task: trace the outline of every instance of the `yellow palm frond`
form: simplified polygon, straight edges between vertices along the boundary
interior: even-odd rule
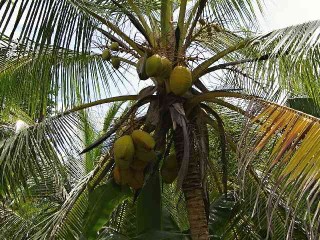
[[[319,202],[320,186],[320,119],[284,106],[262,100],[252,99],[255,104],[249,104],[250,118],[246,124],[247,130],[243,136],[238,148],[240,163],[241,167],[240,176],[244,176],[245,171],[249,165],[260,166],[261,172],[259,174],[262,180],[260,184],[269,185],[271,189],[269,199],[271,205],[270,218],[272,215],[275,197],[277,205],[281,198],[294,207],[288,213],[289,218],[288,225],[294,224],[296,215],[304,219],[305,223],[308,227],[307,231],[314,236],[319,236],[318,228],[320,220],[319,212],[320,208]],[[248,134],[254,129],[256,134]]]

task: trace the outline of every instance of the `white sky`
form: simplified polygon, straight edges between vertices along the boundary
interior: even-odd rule
[[[267,31],[282,28],[287,26],[294,25],[305,22],[313,20],[320,20],[320,0],[265,0],[266,8],[265,16],[265,20],[261,20],[261,24],[264,31]]]

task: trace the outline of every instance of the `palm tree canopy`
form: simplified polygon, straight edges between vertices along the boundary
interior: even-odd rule
[[[180,0],[145,0],[141,1],[131,0],[58,0],[28,1],[0,1],[0,100],[0,145],[1,199],[0,236],[21,239],[31,236],[36,239],[56,238],[69,239],[84,237],[111,239],[111,235],[120,234],[119,239],[130,237],[144,240],[150,235],[181,239],[190,235],[197,240],[192,219],[192,203],[188,197],[193,192],[187,187],[193,184],[199,190],[207,231],[212,237],[229,239],[241,237],[260,238],[308,237],[313,240],[319,238],[319,183],[320,169],[318,155],[319,119],[282,104],[289,97],[303,96],[312,99],[314,111],[319,105],[320,20],[305,23],[261,34],[257,25],[257,15],[263,12],[264,4],[259,0]],[[119,187],[113,180],[114,163],[113,146],[116,139],[140,128],[154,135],[155,140],[156,160],[145,169],[143,189],[134,192],[127,186]],[[181,94],[175,94],[170,77],[152,76],[145,82],[142,76],[147,60],[155,54],[165,57],[174,68],[180,66],[190,70],[190,86]],[[174,148],[179,164],[178,178],[174,184],[161,186],[158,168]],[[102,131],[98,131],[88,109],[113,103],[105,115]],[[29,125],[17,133],[12,130],[12,126],[19,118]],[[197,169],[196,183],[192,182],[191,169]],[[109,61],[102,53],[106,48],[111,55]],[[187,206],[181,206],[181,198],[187,202]],[[159,201],[150,200],[151,195],[156,196]],[[149,209],[156,209],[151,218]],[[180,206],[174,211],[172,206]]]

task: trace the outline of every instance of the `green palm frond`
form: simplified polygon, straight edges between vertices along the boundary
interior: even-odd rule
[[[62,113],[30,126],[22,130],[16,134],[2,141],[0,147],[0,159],[1,177],[5,192],[9,192],[17,194],[18,189],[26,188],[29,177],[36,183],[43,181],[50,171],[52,179],[57,179],[58,182],[63,183],[65,178],[66,170],[64,165],[65,161],[74,159],[76,161],[80,159],[74,156],[79,153],[83,147],[84,141],[81,137],[81,132],[87,132],[85,128],[86,122],[77,111],[99,104],[117,101],[121,101],[126,100],[126,97],[122,97],[109,98],[86,104],[81,105],[68,111]],[[79,176],[78,171],[82,172],[81,168],[73,167],[68,169],[75,172],[70,175]],[[134,99],[134,96],[129,96],[129,99]]]
[[[87,112],[85,110],[81,112],[81,113],[84,124],[83,137],[85,145],[84,143],[85,148],[87,146],[93,141],[97,138],[98,134],[90,120]],[[92,151],[88,153],[86,153],[84,157],[85,157],[84,162],[85,160],[85,172],[87,173],[94,169],[95,162],[100,155],[101,153],[101,149],[99,148],[97,148]]]
[[[227,54],[221,54],[225,51],[220,48],[214,57],[213,65],[198,75],[200,68],[195,71],[195,76],[203,76],[204,74],[232,67],[242,71],[247,75],[259,82],[265,82],[271,85],[279,85],[287,91],[304,92],[308,93],[313,97],[317,98],[318,81],[313,80],[318,79],[319,65],[316,60],[319,55],[319,20],[275,31],[256,37],[243,38],[242,42],[247,42],[240,47],[235,47],[241,45],[241,41],[235,39],[239,43],[233,44],[234,48],[231,47],[231,51],[226,51],[229,47],[223,46]],[[208,42],[211,40],[208,37]]]
[[[76,51],[88,51],[92,39],[92,35],[94,28],[96,25],[96,20],[83,11],[83,7],[87,5],[88,1],[76,1],[72,0],[54,1],[44,0],[46,1],[6,1],[0,4],[0,9],[3,14],[0,24],[1,37],[5,33],[8,37],[8,42],[18,39],[19,43],[26,46],[23,51],[28,50],[30,42],[34,43],[31,49],[34,51],[41,51],[45,50],[46,46],[52,44],[54,49],[58,49],[63,48],[68,49],[70,48]]]
[[[247,74],[245,69],[235,68],[227,68],[224,72],[222,77],[218,76],[222,84],[222,89],[238,89],[238,91],[248,95],[255,96],[262,98],[269,101],[278,102],[286,95],[285,91],[279,87],[276,83],[270,82],[266,80],[261,80]]]
[[[0,163],[2,184],[5,186],[5,192],[15,193],[20,188],[26,188],[28,179],[32,178],[37,183],[45,180],[45,176],[43,173],[50,172],[54,178],[59,179],[63,182],[65,171],[62,163],[62,159],[65,155],[69,155],[72,150],[77,152],[80,148],[76,130],[80,125],[75,116],[68,116],[48,121],[37,124],[21,131],[17,134],[1,142],[0,153]]]
[[[2,205],[0,208],[0,224],[0,234],[1,238],[6,239],[24,239],[32,235],[35,230],[40,226],[42,221],[53,213],[59,205],[47,200],[38,201],[33,199],[34,200],[28,200],[18,203],[14,203],[10,205]]]
[[[111,94],[112,89],[119,89],[126,80],[124,75],[119,72],[115,72],[110,63],[103,61],[100,55],[96,54],[84,54],[76,55],[71,51],[69,55],[65,54],[57,55],[49,53],[35,57],[32,55],[13,59],[7,62],[0,72],[0,80],[1,82],[0,93],[2,100],[2,106],[8,109],[10,105],[19,102],[20,106],[28,110],[31,116],[35,117],[39,117],[39,112],[45,115],[48,105],[53,101],[63,109],[74,106],[77,99],[77,92],[79,92],[84,102],[87,102],[93,99],[98,99],[102,96]]]
[[[100,159],[96,158],[95,154],[89,156],[74,158],[74,154],[65,160],[68,171],[68,173],[71,178],[72,189],[56,212],[46,219],[45,220],[45,225],[38,229],[34,236],[39,238],[46,237],[59,237],[65,239],[75,239],[83,236],[83,222],[85,213],[89,203],[89,195],[92,188],[109,177],[111,172],[113,163],[109,153],[108,152],[112,146],[103,146],[107,149],[106,153],[98,148]],[[81,118],[81,120],[84,126],[82,129],[84,137],[83,138],[83,142],[85,145],[86,139],[98,136],[98,133],[94,131],[91,121],[85,113],[80,114],[85,116]],[[122,103],[118,104],[114,104],[106,114],[105,129],[110,128],[116,114],[120,114],[119,109]],[[88,168],[88,161],[94,161],[90,168]],[[91,167],[92,171],[88,171]]]
[[[294,93],[304,92],[318,101],[319,101],[319,95],[318,91],[319,87],[319,64],[317,60],[319,58],[320,50],[319,32],[320,26],[320,21],[314,21],[283,29],[277,30],[257,38],[253,45],[261,55],[265,60],[259,60],[253,64],[254,74],[260,78],[267,79],[273,83],[278,83],[282,88]]]
[[[118,114],[123,104],[123,102],[119,102],[121,103],[114,103],[114,104],[110,106],[109,110],[108,110],[104,119],[103,128],[102,132],[107,132],[109,130]]]
[[[263,13],[263,2],[260,0],[246,0],[232,1],[224,0],[220,1],[216,0],[207,0],[210,7],[209,14],[209,20],[215,22],[216,22],[222,26],[230,26],[233,30],[240,31],[244,28],[249,28],[257,27],[257,15]]]
[[[65,200],[58,209],[45,220],[45,225],[38,230],[35,234],[35,239],[40,239],[54,237],[58,237],[64,239],[75,239],[79,238],[83,236],[84,226],[84,216],[88,206],[89,195],[89,191],[93,191],[92,187],[98,184],[107,177],[108,178],[111,172],[113,163],[109,153],[107,153],[102,155],[92,171],[82,177],[76,184],[68,195]]]
[[[90,172],[87,176],[82,178],[80,182],[73,188],[64,202],[59,209],[45,219],[43,224],[33,236],[36,239],[44,239],[52,237],[58,237],[64,239],[76,239],[81,237],[83,229],[82,220],[86,209],[88,205],[88,193],[87,186],[89,181],[92,177],[93,172]]]
[[[0,142],[14,134],[15,129],[13,124],[7,123],[8,122],[2,123],[1,121],[0,126]]]

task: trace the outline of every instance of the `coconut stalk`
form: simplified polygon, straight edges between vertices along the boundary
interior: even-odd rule
[[[178,46],[176,46],[176,50],[177,49],[179,54],[180,54],[182,45],[183,45],[184,37],[183,39],[183,34],[185,30],[185,22],[184,24],[186,11],[187,4],[187,0],[182,0],[180,4],[180,9],[178,21],[178,29],[179,37]],[[176,32],[177,34],[177,31]]]
[[[162,0],[161,3],[161,45],[163,46],[167,46],[169,42],[168,43],[168,38],[171,34],[170,35],[171,31],[172,9],[172,1],[170,0]]]

